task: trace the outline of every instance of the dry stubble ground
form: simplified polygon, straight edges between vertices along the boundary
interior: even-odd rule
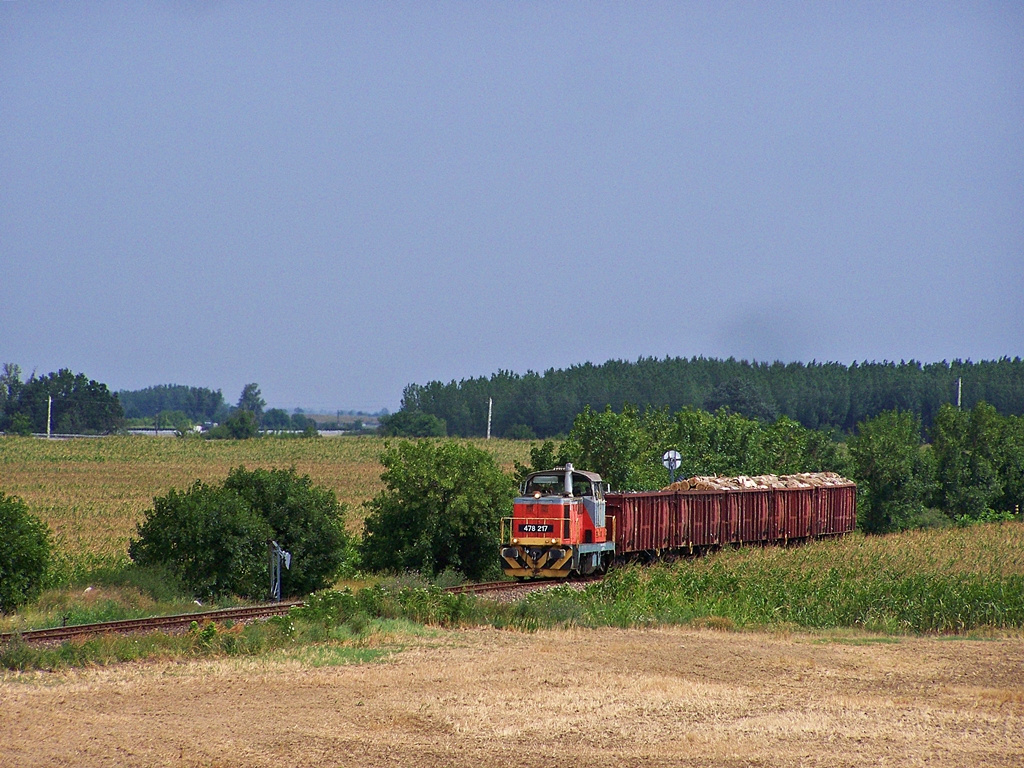
[[[685,765],[718,766],[1019,766],[1024,764],[1024,638],[988,640],[903,638],[896,642],[824,642],[817,636],[732,633],[674,628],[651,630],[580,630],[524,634],[487,629],[438,634],[378,663],[324,668],[281,657],[162,664],[134,664],[51,675],[7,676],[0,681],[0,766],[379,766],[652,766]]]

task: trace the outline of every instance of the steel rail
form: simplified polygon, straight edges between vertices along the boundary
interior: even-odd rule
[[[502,591],[522,586],[522,582],[499,581],[501,582],[491,582],[467,584],[446,588],[444,591],[455,594],[470,594],[483,593],[493,591]]]
[[[10,642],[19,637],[26,643],[48,642],[58,642],[79,637],[111,633],[124,634],[177,628],[190,626],[192,622],[245,621],[285,614],[293,607],[303,605],[302,600],[223,609],[193,613],[125,620],[8,632],[0,634],[0,643]]]

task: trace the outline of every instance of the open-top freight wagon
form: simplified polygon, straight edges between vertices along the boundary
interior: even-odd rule
[[[598,474],[576,470],[571,465],[529,475],[514,502],[513,517],[503,520],[501,556],[504,573],[521,578],[547,578],[599,572],[615,559],[700,552],[725,545],[784,543],[842,534],[854,529],[856,517],[856,484],[833,473],[810,473],[797,475],[725,478],[693,478],[654,492],[611,493]]]

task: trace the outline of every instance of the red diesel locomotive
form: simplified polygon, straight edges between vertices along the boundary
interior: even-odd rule
[[[573,574],[591,574],[604,568],[615,554],[615,543],[609,538],[606,523],[606,487],[598,474],[576,470],[569,464],[564,467],[530,474],[523,485],[520,496],[515,498],[513,517],[503,519],[501,556],[504,573],[523,578],[566,577]]]
[[[770,486],[739,487],[626,493],[610,493],[598,474],[573,469],[571,465],[529,475],[515,500],[513,516],[503,520],[500,555],[504,574],[521,578],[562,578],[577,574],[586,575],[604,570],[614,559],[642,555],[658,556],[664,553],[692,553],[726,545],[782,543],[842,534],[854,529],[856,517],[856,484],[834,476],[827,485],[804,482],[810,475],[781,478]]]

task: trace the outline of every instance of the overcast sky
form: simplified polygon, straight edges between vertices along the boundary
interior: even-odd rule
[[[65,366],[120,390],[172,383],[220,389],[233,404],[247,382],[257,382],[270,406],[396,410],[404,385],[651,356],[733,357],[763,361],[977,360],[1024,355],[1024,4],[1018,2],[496,3],[45,3],[0,1],[0,359],[41,375]]]

